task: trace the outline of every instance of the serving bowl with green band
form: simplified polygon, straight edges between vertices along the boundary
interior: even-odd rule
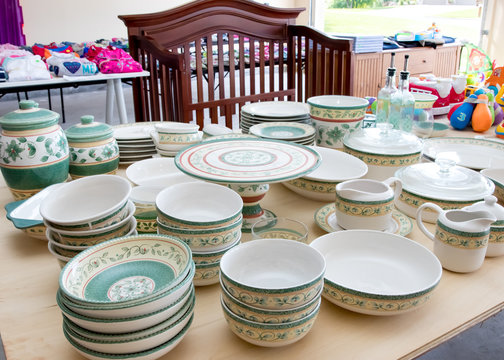
[[[129,214],[128,200],[131,190],[130,182],[122,177],[114,175],[94,175],[75,180],[64,184],[53,191],[50,197],[45,197],[40,206],[40,213],[47,224],[54,228],[71,231],[82,231],[103,228],[119,222]]]
[[[318,294],[323,285],[323,277],[326,265],[324,259],[320,253],[307,245],[296,241],[280,239],[260,239],[243,243],[231,249],[224,254],[220,262],[220,278],[223,285],[232,296],[246,304],[263,309],[281,310],[299,307],[311,301]],[[242,264],[247,264],[246,268]]]
[[[112,239],[94,246],[82,252],[73,258],[65,267],[60,274],[59,280],[60,288],[66,297],[70,298],[73,302],[88,305],[98,305],[104,307],[114,307],[118,304],[128,304],[133,305],[144,300],[152,298],[159,294],[168,292],[185,278],[191,267],[192,261],[190,248],[182,241],[173,237],[151,234],[153,235],[141,235]]]
[[[351,311],[371,315],[399,315],[419,308],[427,303],[441,279],[442,269],[440,261],[429,249],[416,242],[401,236],[374,230],[348,230],[326,234],[316,239],[309,245],[320,252],[324,257],[327,263],[327,270],[324,277],[324,288],[322,296],[332,303]]]
[[[292,344],[300,340],[306,336],[315,323],[320,307],[320,303],[309,315],[295,321],[282,323],[264,323],[252,321],[238,316],[231,311],[221,298],[221,305],[225,319],[231,331],[240,338],[254,345],[266,347],[278,347]]]

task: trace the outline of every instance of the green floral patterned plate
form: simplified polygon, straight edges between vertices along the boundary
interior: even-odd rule
[[[314,218],[317,225],[325,231],[330,232],[345,230],[337,224],[335,209],[335,205],[333,202],[322,207],[315,212]],[[386,231],[387,232],[404,236],[408,235],[412,231],[413,225],[412,219],[395,208],[392,213],[392,219]]]

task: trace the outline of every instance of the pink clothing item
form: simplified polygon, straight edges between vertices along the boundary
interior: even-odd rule
[[[86,55],[87,59],[95,63],[98,67],[101,73],[107,74],[114,73],[118,73],[139,72],[143,70],[140,64],[131,57],[128,53],[121,49],[110,46],[106,48],[102,48],[92,45]]]

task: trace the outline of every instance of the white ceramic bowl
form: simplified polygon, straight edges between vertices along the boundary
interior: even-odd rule
[[[231,249],[224,254],[220,261],[221,271],[221,282],[228,292],[243,303],[260,308],[277,310],[284,309],[291,309],[305,304],[316,297],[323,285],[323,278],[325,270],[325,261],[321,254],[306,244],[291,240],[277,239],[260,239],[241,244]],[[247,264],[246,268],[242,264]]]
[[[193,229],[198,228],[208,228],[224,226],[234,222],[240,217],[243,206],[243,200],[236,192],[224,186],[211,183],[201,182],[196,182],[192,183],[184,183],[171,186],[165,189],[159,193],[156,199],[156,205],[158,212],[159,221],[168,226]]]
[[[291,322],[279,323],[262,323],[248,320],[236,315],[227,307],[221,298],[221,306],[223,310],[224,316],[229,327],[233,333],[242,339],[254,345],[266,347],[277,347],[284,346],[295,343],[307,335],[315,322],[320,308],[320,304],[307,316]]]
[[[185,278],[191,267],[192,261],[190,248],[181,240],[168,236],[149,234],[112,239],[94,246],[82,252],[71,260],[65,267],[61,273],[59,279],[60,288],[66,297],[77,303],[113,307],[119,304],[135,304],[154,297],[162,293],[168,292]]]
[[[314,171],[302,177],[288,181],[283,183],[284,186],[304,197],[315,200],[328,202],[335,200],[335,186],[339,183],[343,181],[360,178],[366,175],[368,167],[363,161],[353,156],[338,150],[322,147],[313,146],[311,148],[317,151],[321,156],[321,165]]]
[[[192,296],[187,300],[182,308],[172,316],[154,326],[125,334],[104,334],[100,332],[90,331],[73,324],[70,320],[64,318],[63,324],[63,328],[74,341],[89,349],[100,352],[114,354],[126,354],[144,351],[159,346],[177,335],[191,319],[194,312],[195,297],[192,292]]]
[[[139,161],[132,164],[126,169],[126,176],[133,184],[138,185],[161,187],[165,187],[179,183],[186,182],[195,182],[199,180],[183,173],[175,166],[173,158],[159,157]]]
[[[175,122],[171,122],[165,121],[167,122],[162,122],[155,125],[155,128],[157,131],[169,133],[184,134],[197,132],[199,129],[199,125],[195,124],[187,123]]]
[[[196,269],[195,276],[193,282],[194,286],[205,286],[217,284],[219,281],[220,263],[215,263],[213,264],[204,264],[196,265]]]
[[[66,183],[53,191],[50,197],[45,198],[40,205],[40,212],[44,220],[53,226],[67,230],[88,230],[108,226],[118,222],[126,217],[127,211],[126,205],[131,191],[131,185],[125,178],[113,175],[96,175],[86,177]]]
[[[144,318],[149,314],[153,315],[166,309],[167,311],[162,315],[168,317],[179,309],[181,299],[185,297],[191,287],[195,272],[195,267],[192,263],[190,270],[186,277],[176,286],[167,293],[162,293],[153,298],[144,300],[133,305],[129,304],[118,304],[113,307],[103,307],[99,305],[87,305],[76,303],[67,297],[59,290],[62,301],[66,307],[75,313],[86,318],[99,319],[119,319]],[[141,321],[132,328],[140,329],[142,327],[152,326],[157,322],[162,321],[160,318],[150,317],[149,322]],[[110,332],[117,332],[112,327]]]
[[[416,242],[398,235],[372,230],[349,230],[327,234],[316,239],[309,245],[318,251],[325,257],[327,264],[324,287],[323,297],[337,305],[349,310],[370,315],[396,315],[417,309],[428,301],[441,278],[442,268],[438,259],[431,251]]]

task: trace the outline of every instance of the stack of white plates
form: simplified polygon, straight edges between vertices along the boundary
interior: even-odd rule
[[[313,145],[315,140],[315,128],[309,124],[289,122],[266,122],[250,126],[249,133],[261,138],[288,141],[304,145]]]
[[[290,122],[311,124],[309,111],[309,107],[307,104],[299,102],[283,101],[268,101],[262,102],[252,103],[245,105],[241,108],[241,116],[240,127],[243,133],[248,134],[251,126],[266,122]]]
[[[114,127],[114,136],[119,146],[120,164],[131,164],[138,161],[149,158],[156,154],[156,147],[151,137],[150,133],[155,129],[154,125],[160,122],[146,122],[144,123],[135,123],[118,125]]]

